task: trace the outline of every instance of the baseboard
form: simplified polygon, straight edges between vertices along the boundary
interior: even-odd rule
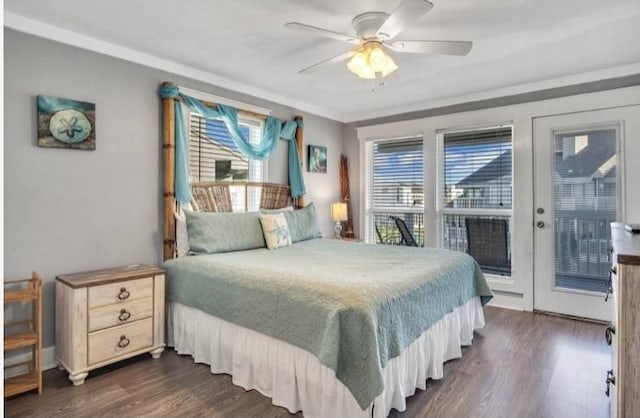
[[[12,364],[17,364],[31,360],[31,353],[23,353],[16,355],[5,357],[4,362],[5,369],[4,377],[7,378],[26,373],[26,365],[11,367]],[[50,346],[52,347],[43,348],[42,353],[42,358],[43,370],[47,370],[58,367],[55,361],[55,346]]]
[[[493,290],[493,297],[491,301],[487,304],[489,306],[520,311],[524,311],[523,295],[514,293],[504,292]]]

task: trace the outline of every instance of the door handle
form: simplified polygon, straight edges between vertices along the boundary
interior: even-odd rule
[[[540,228],[544,228],[545,224],[543,221],[538,221],[536,224],[537,227]]]

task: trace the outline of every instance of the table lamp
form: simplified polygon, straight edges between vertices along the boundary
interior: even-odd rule
[[[331,213],[332,219],[335,223],[334,229],[336,234],[335,239],[342,239],[341,233],[343,228],[341,222],[346,221],[348,217],[347,216],[347,204],[345,203],[338,202],[331,205]]]

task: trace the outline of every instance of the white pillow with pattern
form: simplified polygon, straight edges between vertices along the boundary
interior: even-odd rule
[[[276,214],[260,214],[260,220],[264,236],[268,249],[275,249],[291,245],[291,237],[286,219],[283,213]]]

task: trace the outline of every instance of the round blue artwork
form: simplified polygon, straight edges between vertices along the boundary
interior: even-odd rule
[[[57,112],[50,118],[49,129],[55,139],[65,143],[72,144],[80,143],[90,136],[92,128],[90,122],[84,113],[73,109],[65,109]]]

